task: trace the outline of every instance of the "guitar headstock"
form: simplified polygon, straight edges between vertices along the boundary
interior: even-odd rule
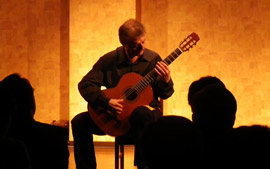
[[[184,52],[189,51],[189,49],[196,45],[197,43],[200,39],[198,35],[197,34],[193,32],[194,33],[192,33],[180,43],[179,47],[183,53]]]

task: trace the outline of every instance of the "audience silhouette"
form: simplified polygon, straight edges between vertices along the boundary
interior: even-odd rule
[[[192,115],[192,119],[196,126],[206,135],[210,136],[214,136],[225,133],[232,130],[235,120],[236,111],[237,107],[236,101],[234,97],[231,92],[224,87],[219,85],[209,85],[194,95],[193,96],[191,106],[193,114]]]
[[[205,76],[191,83],[188,93],[188,102],[191,107],[192,113],[192,121],[184,117],[173,115],[163,116],[157,121],[149,125],[143,134],[142,141],[143,154],[149,169],[177,168],[176,167],[189,169],[198,168],[217,168],[221,169],[238,167],[239,168],[269,168],[270,136],[270,130],[268,126],[260,125],[241,126],[234,129],[237,107],[237,102],[233,94],[229,91],[221,80],[214,76]],[[68,131],[61,127],[39,122],[34,119],[34,115],[36,111],[35,99],[33,89],[29,81],[18,74],[12,74],[4,78],[0,83],[0,142],[2,147],[0,154],[0,168],[11,169],[68,169],[68,160],[69,156],[68,147]]]
[[[234,152],[231,156],[230,160],[233,165],[239,168],[270,168],[269,160],[270,158],[269,151],[270,153],[270,130],[268,126],[256,124],[257,125],[243,126],[237,127],[234,132],[232,144],[231,148]]]
[[[30,83],[26,78],[22,78],[19,74],[11,74],[2,80],[3,86],[7,88],[7,91],[11,94],[15,101],[16,109],[10,125],[10,129],[8,133],[9,137],[20,140],[26,145],[27,150],[29,154],[29,158],[33,169],[68,169],[68,160],[69,156],[68,145],[68,130],[61,127],[55,126],[48,124],[39,122],[34,119],[34,115],[36,110],[35,100],[34,96],[33,89]]]
[[[2,84],[2,82],[0,82],[0,142],[1,146],[0,157],[0,168],[3,169],[31,169],[30,163],[27,150],[23,142],[13,139],[9,138],[7,135],[12,118],[14,112],[16,107],[15,106],[14,101]]]
[[[235,98],[231,92],[227,89],[222,81],[216,77],[210,76],[205,76],[193,82],[190,86],[188,94],[188,101],[192,110],[192,120],[200,133],[202,144],[203,153],[202,154],[202,166],[209,168],[251,168],[249,167],[258,168],[269,168],[269,161],[268,163],[270,148],[270,132],[268,127],[262,125],[242,126],[234,128],[235,119],[236,117],[237,103]]]
[[[207,76],[193,82],[190,86],[188,94],[188,100],[192,110],[192,120],[202,136],[201,139],[203,147],[203,155],[202,157],[203,165],[208,168],[226,168],[231,165],[227,161],[231,153],[234,153],[231,147],[233,129],[237,107],[237,103],[235,98],[231,92],[227,89],[222,81],[216,77]]]
[[[201,148],[199,134],[192,121],[182,116],[169,115],[161,117],[157,122],[150,124],[144,134],[142,142],[144,155],[149,169],[156,169],[175,168],[196,169],[200,166],[200,162]]]
[[[217,85],[221,85],[221,86],[225,87],[225,84],[218,78],[214,76],[204,76],[200,78],[199,79],[192,82],[189,88],[188,93],[188,101],[189,105],[191,105],[191,101],[193,96],[194,96],[194,94],[201,90],[205,87],[209,85],[213,85],[213,84]]]

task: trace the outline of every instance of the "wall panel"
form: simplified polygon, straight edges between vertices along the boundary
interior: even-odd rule
[[[1,79],[12,73],[18,73],[29,79],[35,91],[37,110],[35,115],[35,119],[42,122],[50,123],[54,120],[59,120],[61,112],[60,111],[60,21],[61,7],[60,0],[41,0],[37,1],[31,0],[25,0],[21,1],[11,0],[8,1],[2,0],[0,2],[0,31],[1,35],[0,42],[0,73]]]
[[[83,76],[89,71],[100,56],[120,45],[118,38],[118,27],[127,19],[136,17],[142,21],[146,28],[147,34],[147,47],[156,51],[164,58],[177,47],[186,36],[192,32],[197,32],[201,39],[196,47],[183,54],[175,61],[170,66],[175,85],[175,93],[171,98],[165,101],[165,114],[172,114],[181,115],[191,118],[190,108],[187,102],[187,91],[191,82],[202,76],[211,75],[219,77],[235,95],[238,103],[236,126],[246,124],[269,124],[270,118],[270,42],[267,40],[270,36],[269,30],[270,26],[270,2],[266,0],[255,1],[251,0],[209,0],[205,1],[189,0],[130,0],[126,1],[122,0],[115,1],[103,0],[24,0],[20,1],[12,0],[0,0],[0,78],[3,79],[6,75],[16,72],[29,79],[35,90],[37,105],[37,111],[35,118],[40,121],[49,123],[53,120],[71,120],[76,114],[87,110],[86,103],[78,92],[77,85]],[[111,137],[95,137],[95,141],[113,141]]]
[[[124,21],[130,18],[135,18],[135,1],[133,0],[124,1],[98,0],[82,0],[78,2],[77,0],[71,0],[70,7],[70,77],[70,120],[77,114],[87,110],[87,103],[79,94],[77,86],[82,77],[90,70],[95,62],[103,55],[108,52],[117,48],[120,44],[118,37],[118,28]],[[94,141],[111,141],[115,139],[108,136],[104,137],[98,137],[94,136]]]
[[[270,100],[269,96],[270,86],[269,76],[270,72],[270,44],[268,39],[270,35],[269,30],[270,26],[269,22],[270,12],[270,2],[266,0],[253,1],[253,0],[240,1],[234,0],[222,0],[218,1],[214,0],[203,1],[191,0],[174,0],[150,1],[146,0],[141,3],[145,5],[142,9],[142,20],[147,26],[152,37],[148,39],[148,44],[154,44],[150,46],[163,55],[165,55],[174,50],[176,45],[192,32],[197,32],[201,39],[196,47],[187,53],[183,53],[171,66],[171,73],[175,83],[175,92],[173,96],[165,102],[166,107],[165,114],[173,114],[182,115],[191,118],[191,113],[190,108],[187,102],[187,94],[188,88],[192,81],[196,80],[202,76],[208,75],[217,76],[223,81],[236,97],[238,104],[238,108],[236,122],[235,126],[247,124],[269,124],[270,118]],[[158,43],[163,44],[168,48],[160,48]],[[167,31],[167,36],[153,36],[156,35],[163,35],[164,31]],[[160,16],[155,14],[160,12]],[[156,25],[161,25],[157,29]],[[166,3],[163,5],[159,4]]]

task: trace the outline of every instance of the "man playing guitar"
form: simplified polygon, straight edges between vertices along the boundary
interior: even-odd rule
[[[140,169],[146,168],[145,162],[142,156],[140,141],[143,132],[147,125],[162,116],[160,109],[161,105],[158,98],[167,99],[174,93],[173,83],[168,66],[164,63],[159,55],[155,52],[145,47],[145,41],[146,39],[144,26],[138,21],[134,19],[129,19],[120,26],[119,31],[119,38],[122,45],[114,50],[105,54],[95,63],[93,67],[82,79],[78,85],[79,91],[83,98],[88,102],[90,111],[84,112],[77,115],[72,119],[72,129],[74,140],[74,148],[76,167],[78,169],[96,169],[96,161],[92,134],[102,135],[107,134],[106,129],[114,128],[111,126],[118,126],[117,122],[109,127],[102,127],[99,122],[109,121],[109,118],[96,120],[92,113],[97,111],[101,108],[104,110],[102,116],[107,114],[120,121],[122,117],[127,117],[129,125],[127,132],[131,132],[134,137],[135,143],[135,157],[134,164]],[[150,77],[150,81],[144,96],[139,96],[138,90],[128,88],[124,91],[117,91],[120,79],[125,76],[124,85],[135,78],[134,73],[144,76],[152,70],[154,70],[154,75]],[[150,99],[149,105],[152,109],[139,104],[130,113],[125,106],[125,99],[132,105],[136,105],[137,100],[142,100],[149,97]],[[114,89],[118,93],[123,93],[125,97],[113,96],[108,97],[101,89],[101,86],[104,86],[108,89]],[[128,98],[127,93],[132,93],[132,97]],[[122,115],[127,112],[130,114]],[[128,74],[132,72],[134,74]]]

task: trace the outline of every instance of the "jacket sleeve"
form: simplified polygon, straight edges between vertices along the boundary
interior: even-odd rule
[[[95,64],[91,70],[85,75],[79,83],[78,85],[78,89],[81,95],[87,102],[93,106],[98,106],[107,107],[109,100],[102,92],[101,90],[101,86],[103,85],[104,72],[102,68],[104,68],[103,58],[101,57]]]
[[[157,90],[156,88],[159,97],[163,99],[166,99],[170,97],[174,92],[174,84],[172,79],[168,82],[170,83],[167,83],[159,79],[159,78],[158,76],[157,88],[156,86]]]
[[[156,73],[156,76],[155,81],[151,84],[154,94],[154,99],[151,103],[150,106],[156,108],[161,106],[159,99],[160,98],[164,100],[169,98],[170,97],[171,97],[174,92],[174,84],[172,79],[167,83],[161,80],[161,79]],[[157,62],[162,60],[161,59],[159,55],[158,56],[154,61],[153,59],[153,62],[152,67],[154,68]]]
[[[168,83],[165,82],[161,80],[161,78],[157,75],[156,74],[156,79],[152,87],[153,87],[154,92],[155,96],[155,97],[159,97],[163,99],[166,99],[170,97],[174,92],[174,84],[172,78],[171,79]],[[154,68],[157,62],[162,60],[161,59],[161,58],[158,54],[154,62],[153,67]]]

